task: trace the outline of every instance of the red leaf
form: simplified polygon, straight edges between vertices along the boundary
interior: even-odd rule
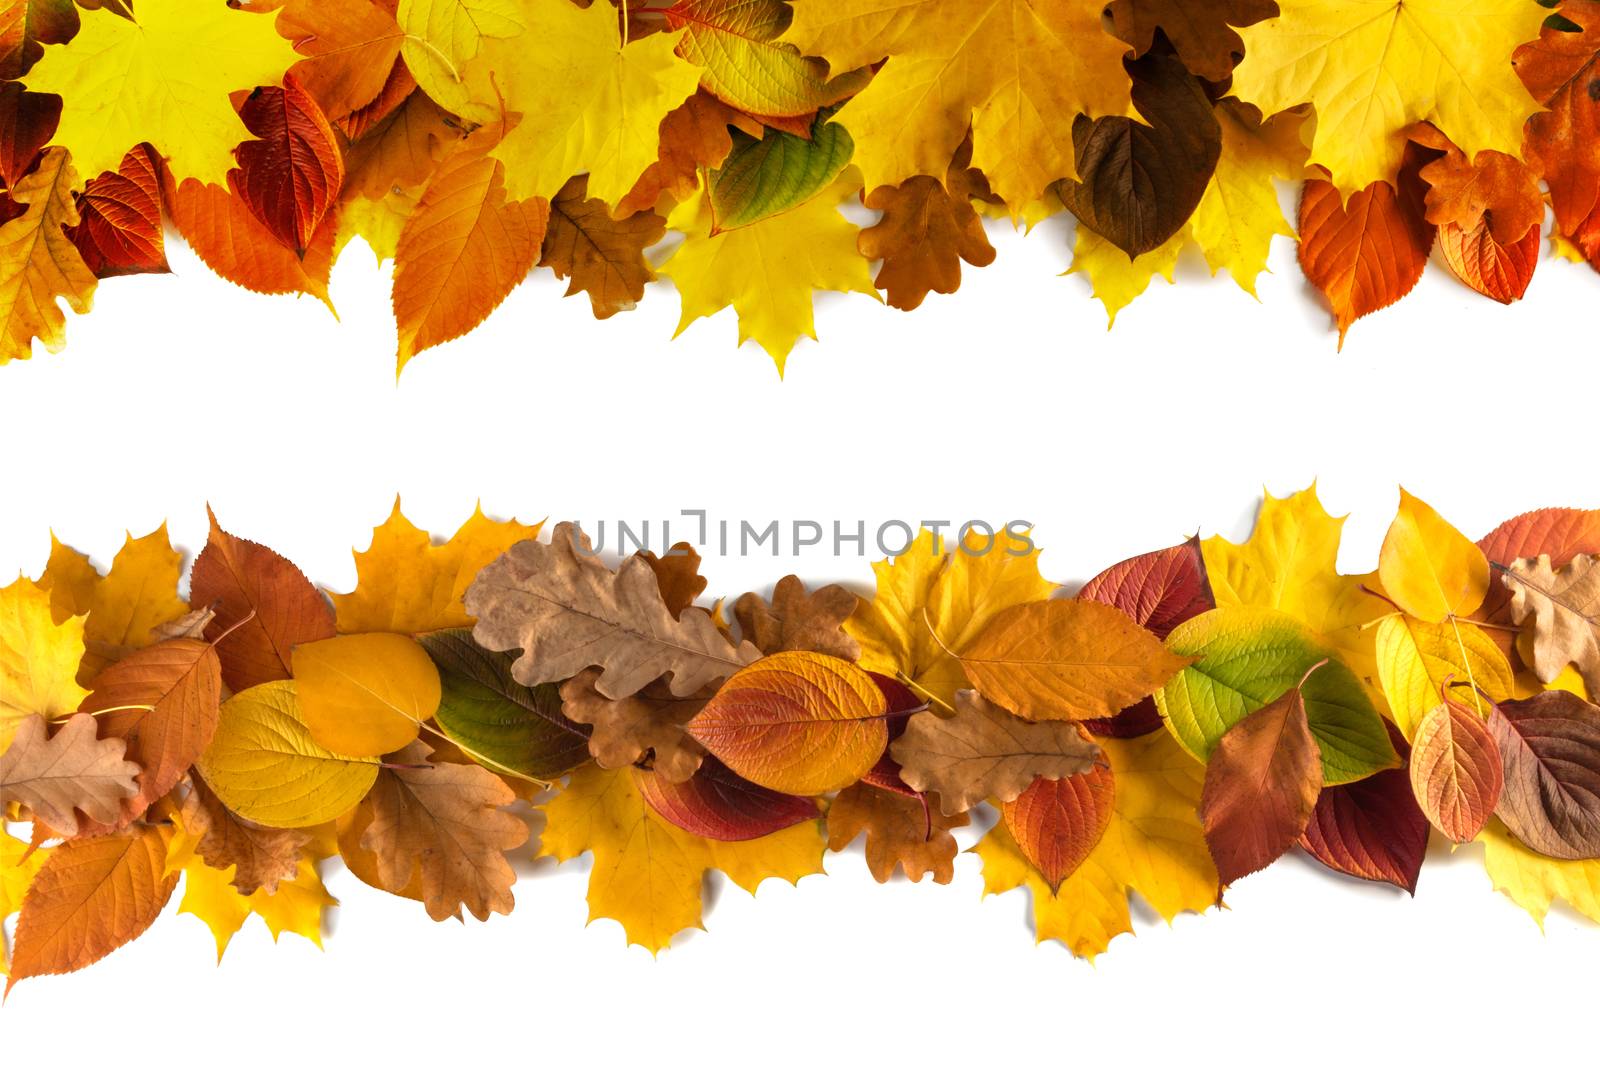
[[[1090,771],[1058,780],[1038,779],[1014,800],[1001,806],[1002,819],[1019,848],[1054,891],[1083,863],[1103,837],[1114,810],[1115,778],[1109,766],[1097,765]]]
[[[1472,230],[1451,222],[1438,230],[1441,255],[1457,278],[1474,290],[1503,304],[1508,304],[1522,298],[1530,282],[1540,254],[1542,238],[1538,226],[1529,229],[1523,237],[1511,244],[1502,244],[1492,235],[1489,216],[1485,215]]]
[[[336,200],[344,177],[342,154],[333,129],[312,97],[290,76],[286,76],[283,87],[257,88],[240,109],[240,118],[257,140],[243,142],[234,152],[240,166],[229,172],[229,184],[279,243],[303,255],[323,219]]]
[[[700,768],[689,780],[675,784],[655,772],[635,770],[635,780],[646,803],[666,821],[694,835],[718,841],[747,841],[820,817],[815,801],[770,790],[739,777],[709,754],[703,760]]]
[[[235,692],[263,683],[291,677],[290,656],[294,645],[335,637],[334,614],[328,602],[292,563],[271,549],[223,531],[208,507],[211,529],[206,547],[196,559],[191,574],[191,600],[195,605],[212,607],[216,615],[207,628],[206,637],[216,643],[225,682]]]
[[[1299,845],[1330,869],[1364,879],[1389,882],[1414,894],[1427,846],[1429,824],[1415,800],[1405,768],[1387,770],[1345,785],[1323,788]],[[1409,754],[1409,747],[1396,727],[1388,724],[1391,741],[1403,758]]]
[[[56,132],[63,100],[57,95],[25,92],[20,83],[8,81],[0,84],[0,178],[8,189],[33,168],[42,150]]]
[[[125,155],[117,171],[104,173],[88,181],[79,199],[80,224],[68,231],[88,267],[99,278],[135,274],[168,272],[162,229],[159,162],[148,145],[137,146]]]

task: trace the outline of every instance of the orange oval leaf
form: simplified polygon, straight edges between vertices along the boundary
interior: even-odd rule
[[[1431,823],[1455,843],[1473,840],[1482,830],[1499,801],[1504,781],[1499,750],[1482,717],[1474,710],[1448,698],[1425,715],[1413,738],[1410,766],[1411,786],[1422,810]]]
[[[1105,833],[1113,813],[1116,781],[1109,766],[1097,765],[1086,772],[1059,779],[1038,779],[1015,799],[1001,806],[1002,819],[1020,849],[1054,891],[1088,858]]]

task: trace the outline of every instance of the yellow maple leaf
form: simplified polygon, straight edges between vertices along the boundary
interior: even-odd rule
[[[1011,530],[1001,530],[984,552],[985,537],[976,531],[969,532],[966,548],[955,550],[931,530],[924,529],[902,555],[873,563],[877,586],[873,598],[862,600],[843,628],[861,645],[861,668],[912,682],[916,688],[950,705],[957,690],[970,687],[957,655],[975,640],[998,613],[1012,606],[1047,599],[1057,587],[1038,574],[1038,549]]]
[[[588,195],[616,205],[658,156],[660,121],[698,89],[701,70],[675,53],[681,33],[654,33],[630,42],[624,40],[620,12],[610,3],[594,3],[582,9],[568,0],[519,0],[515,5],[490,4],[489,12],[522,28],[514,33],[497,21],[493,34],[483,34],[460,74],[462,91],[450,91],[439,102],[449,108],[461,92],[481,109],[493,109],[485,120],[510,111],[516,119],[490,155],[506,164],[506,198],[515,201],[538,197],[552,200],[572,175],[588,173]]]
[[[97,281],[63,227],[74,227],[81,221],[71,191],[80,178],[63,150],[54,147],[45,152],[36,167],[9,190],[11,199],[26,209],[0,227],[0,314],[6,325],[0,336],[0,364],[30,357],[36,336],[53,353],[65,345],[65,318],[58,301],[64,298],[78,315],[90,311]]]
[[[1301,133],[1304,115],[1286,111],[1260,123],[1235,102],[1226,99],[1214,109],[1223,136],[1218,165],[1188,225],[1189,234],[1202,251],[1213,274],[1225,268],[1240,287],[1255,297],[1257,277],[1265,269],[1273,236],[1294,236],[1283,215],[1274,179],[1293,180],[1303,176],[1306,152]]]
[[[1130,82],[1121,62],[1128,47],[1103,31],[1101,0],[796,0],[792,25],[782,39],[826,60],[837,74],[887,59],[870,84],[847,103],[836,116],[856,140],[855,158],[870,188],[896,184],[921,173],[943,179],[954,152],[970,130],[973,140],[972,165],[985,173],[995,193],[1016,211],[1037,198],[1057,179],[1076,176],[1072,125],[1077,115],[1124,114],[1130,107]]]
[[[0,826],[0,928],[8,917],[20,911],[25,895],[34,877],[50,854],[51,849],[43,848],[29,852],[29,844],[12,836]],[[2,928],[0,930],[0,976],[8,975],[7,963],[9,956]]]
[[[824,842],[818,821],[810,821],[746,842],[721,842],[700,838],[671,825],[650,810],[633,781],[631,767],[609,772],[589,763],[572,774],[570,783],[547,803],[541,854],[564,862],[588,851],[594,854],[588,889],[589,919],[614,919],[622,925],[629,942],[659,953],[681,929],[702,928],[702,884],[708,870],[720,869],[736,884],[752,894],[763,880],[774,877],[793,882],[808,874],[821,873]]]
[[[29,91],[59,95],[64,99],[59,124],[52,143],[67,148],[84,179],[116,169],[126,152],[143,141],[152,144],[164,157],[177,183],[189,177],[220,186],[235,163],[233,148],[251,136],[230,102],[230,93],[279,83],[285,71],[302,58],[275,30],[272,15],[237,9],[221,2],[200,4],[179,0],[139,0],[133,20],[112,12],[110,5],[81,11],[80,31],[66,44],[49,46],[23,82]]]
[[[1118,313],[1146,290],[1154,276],[1160,275],[1172,284],[1180,255],[1189,238],[1190,228],[1188,224],[1157,248],[1134,258],[1108,240],[1083,225],[1076,226],[1072,262],[1067,274],[1082,273],[1089,281],[1093,295],[1103,303],[1108,315],[1108,329],[1114,325]]]
[[[331,594],[335,606],[337,627],[340,633],[388,632],[410,634],[473,625],[462,604],[462,597],[480,569],[517,542],[537,538],[543,523],[528,526],[514,521],[496,521],[486,518],[479,507],[446,544],[434,545],[428,533],[414,526],[403,514],[398,496],[389,519],[375,530],[368,550],[355,553],[358,586],[349,594]]]
[[[1492,884],[1530,914],[1541,926],[1553,903],[1559,899],[1593,921],[1600,922],[1600,860],[1561,860],[1539,855],[1515,840],[1497,819],[1493,819],[1477,840],[1485,846],[1484,863]]]
[[[261,888],[245,896],[233,886],[234,866],[221,869],[206,864],[194,851],[198,840],[180,829],[169,842],[166,864],[167,874],[182,873],[184,881],[179,913],[195,915],[209,927],[216,943],[219,962],[232,938],[253,914],[262,918],[275,941],[285,932],[305,937],[320,948],[324,911],[339,902],[325,889],[313,858],[302,857],[293,878],[281,880],[274,891]]]
[[[710,199],[703,195],[677,206],[668,225],[685,233],[684,241],[658,271],[673,281],[683,306],[675,337],[698,319],[732,306],[738,317],[739,343],[753,339],[775,360],[781,376],[788,354],[801,336],[814,338],[813,293],[817,290],[864,293],[880,300],[867,261],[857,250],[858,228],[837,211],[839,203],[859,186],[843,180],[794,209],[739,228],[713,233]]]
[[[176,593],[182,569],[182,555],[171,546],[165,522],[159,528],[138,539],[129,534],[113,560],[109,573],[94,587],[83,633],[88,649],[77,677],[85,685],[121,650],[143,647],[151,642],[151,629],[184,615],[189,607]]]
[[[51,551],[38,585],[50,594],[52,620],[58,624],[75,615],[86,615],[91,607],[93,592],[102,578],[86,555],[62,543],[51,530]]]
[[[22,577],[0,590],[0,752],[8,747],[19,722],[33,714],[57,719],[73,714],[88,692],[75,681],[84,653],[84,618],[71,615],[58,623],[52,617],[50,595],[36,583]]]
[[[1127,892],[1136,892],[1168,922],[1184,911],[1202,911],[1218,901],[1219,883],[1197,814],[1205,768],[1180,748],[1166,730],[1130,740],[1097,738],[1115,777],[1113,813],[1099,844],[1054,893],[1017,847],[1001,822],[972,849],[982,860],[986,896],[1024,887],[1031,891],[1037,940],[1061,940],[1076,955],[1093,959],[1120,933],[1132,933]]]
[[[1234,72],[1233,93],[1270,115],[1309,102],[1317,112],[1309,161],[1327,168],[1342,194],[1353,192],[1379,180],[1395,180],[1408,126],[1429,120],[1472,159],[1484,149],[1519,155],[1525,121],[1540,107],[1513,70],[1510,56],[1518,45],[1536,38],[1547,10],[1527,0],[1279,0],[1280,16],[1238,30],[1245,44],[1244,59]]]
[[[1333,518],[1322,508],[1314,485],[1282,499],[1266,493],[1250,539],[1235,545],[1219,535],[1205,539],[1200,546],[1217,607],[1244,605],[1273,608],[1301,622],[1339,654],[1339,658],[1365,682],[1375,699],[1379,698],[1373,635],[1367,625],[1393,610],[1378,597],[1363,591],[1363,586],[1375,587],[1374,575],[1341,575],[1336,565],[1344,518]]]

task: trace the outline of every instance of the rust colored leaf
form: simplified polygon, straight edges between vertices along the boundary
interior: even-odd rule
[[[217,614],[207,627],[207,635],[217,645],[224,681],[235,692],[270,681],[291,677],[291,651],[296,644],[325,640],[335,635],[334,614],[326,599],[291,562],[269,548],[225,532],[209,508],[210,532],[206,547],[196,559],[191,574],[191,600],[212,607]]]
[[[277,13],[276,31],[306,57],[289,71],[325,114],[337,119],[369,104],[381,93],[397,62],[404,35],[393,17],[392,7],[365,0],[291,0]]]
[[[395,755],[395,764],[380,771],[376,784],[360,806],[370,812],[370,821],[360,839],[361,848],[374,854],[380,887],[401,894],[419,878],[423,901],[431,919],[459,918],[463,907],[481,921],[491,913],[510,914],[514,903],[511,890],[517,876],[503,853],[525,844],[529,830],[522,820],[502,809],[517,799],[511,789],[492,773],[479,766],[431,761],[432,749],[419,740]]]
[[[1407,770],[1395,767],[1346,785],[1323,787],[1299,845],[1330,869],[1367,880],[1389,882],[1414,894],[1427,847],[1430,826],[1412,791]],[[1410,749],[1397,728],[1388,724],[1391,741],[1404,759]]]
[[[1445,261],[1457,278],[1474,290],[1505,305],[1521,299],[1529,285],[1540,255],[1542,238],[1537,226],[1526,231],[1522,239],[1504,245],[1494,237],[1488,216],[1484,216],[1470,231],[1453,222],[1443,225],[1438,231],[1440,251]]]
[[[633,308],[643,296],[645,284],[656,276],[642,253],[665,236],[666,221],[652,211],[642,210],[615,219],[603,200],[586,198],[587,176],[580,175],[569,180],[550,204],[550,220],[538,264],[552,269],[557,278],[570,279],[566,296],[587,292],[595,318],[602,319]]]
[[[916,791],[939,794],[946,815],[966,811],[988,799],[1009,803],[1040,778],[1058,779],[1087,772],[1093,767],[1101,752],[1076,724],[1066,720],[1035,722],[1015,716],[972,690],[959,690],[955,697],[955,714],[945,717],[928,710],[910,716],[903,734],[891,744],[891,754],[899,766],[899,778]]]
[[[1600,858],[1600,709],[1566,690],[1549,690],[1528,699],[1503,702],[1487,724],[1499,750],[1505,784],[1495,813],[1518,839],[1536,851],[1558,859],[1583,860]]]
[[[292,76],[286,76],[282,87],[255,88],[239,111],[240,117],[255,139],[241,143],[234,152],[240,166],[229,172],[229,184],[277,242],[303,256],[336,199],[344,180],[343,158],[332,127],[315,101]]]
[[[34,165],[56,131],[62,105],[61,97],[51,94],[26,92],[18,82],[0,82],[0,178],[8,190],[15,185]]]
[[[744,841],[758,838],[818,817],[820,812],[814,799],[779,793],[741,778],[713,757],[706,757],[697,772],[686,781],[674,782],[654,771],[635,768],[634,781],[646,803],[665,820],[695,836],[718,841]]]
[[[960,286],[962,260],[978,268],[991,264],[996,256],[971,200],[989,198],[989,188],[981,172],[970,167],[970,139],[959,148],[942,184],[937,178],[921,174],[895,186],[881,186],[864,195],[865,206],[883,213],[880,221],[858,234],[857,246],[864,258],[883,261],[875,279],[875,287],[886,291],[889,305],[907,311],[918,308],[928,293],[953,294]]]
[[[615,769],[649,759],[655,774],[667,782],[686,782],[699,768],[704,750],[684,732],[684,725],[700,712],[713,691],[709,689],[682,697],[675,696],[667,685],[653,681],[638,693],[611,700],[596,688],[602,673],[596,668],[589,668],[561,685],[562,713],[574,721],[592,726],[588,750],[602,768]]]
[[[195,851],[208,866],[220,870],[234,869],[231,884],[244,896],[261,889],[274,893],[281,881],[295,876],[301,857],[312,839],[308,831],[264,827],[246,820],[227,809],[198,774],[190,778],[190,789],[181,806],[180,817],[185,831],[196,839]]]
[[[830,804],[827,817],[828,849],[841,851],[864,832],[866,836],[865,851],[868,868],[879,883],[887,882],[898,866],[914,882],[931,873],[935,883],[946,884],[953,878],[953,862],[960,848],[949,830],[968,824],[967,814],[946,815],[939,809],[937,797],[924,799],[879,788],[862,782],[841,791]]]
[[[1154,53],[1125,64],[1133,80],[1132,97],[1142,122],[1126,116],[1078,117],[1072,126],[1079,180],[1062,180],[1055,187],[1065,205],[1083,224],[1134,258],[1159,247],[1180,230],[1200,202],[1221,154],[1221,130],[1203,85],[1173,57]]]
[[[1507,566],[1519,559],[1548,555],[1556,568],[1565,567],[1575,555],[1600,553],[1600,511],[1565,508],[1546,508],[1525,513],[1506,520],[1477,543],[1491,564]],[[1502,626],[1511,623],[1510,605],[1511,591],[1503,582],[1491,581],[1487,595],[1477,616]],[[1486,632],[1509,654],[1513,635],[1491,629]]]
[[[1089,771],[1059,779],[1039,779],[1010,802],[1001,805],[1002,820],[1020,850],[1055,892],[1089,856],[1107,831],[1114,809],[1116,782],[1110,766],[1099,763]]]
[[[687,201],[699,190],[701,169],[715,169],[725,160],[734,145],[728,127],[740,120],[737,113],[702,88],[666,116],[659,125],[659,158],[642,173],[632,189],[618,204],[615,215],[622,217],[653,211],[663,197],[679,202]]]
[[[68,231],[86,264],[98,278],[146,273],[165,273],[169,270],[164,250],[160,190],[160,163],[148,145],[140,145],[126,153],[118,170],[89,179],[78,201],[80,223]]]
[[[139,793],[124,804],[120,825],[134,819],[177,786],[210,742],[218,722],[221,693],[221,666],[216,650],[205,641],[179,637],[138,649],[102,670],[94,679],[93,690],[80,706],[81,711],[99,714],[101,735],[126,740],[128,758],[141,766]]]
[[[1537,41],[1522,45],[1513,55],[1513,66],[1531,94],[1548,109],[1532,115],[1526,126],[1524,151],[1528,161],[1547,182],[1558,231],[1574,239],[1600,206],[1600,158],[1593,149],[1600,136],[1600,48],[1600,4],[1582,0],[1565,0],[1560,9],[1562,17],[1581,28],[1581,32],[1571,32],[1546,22]]]
[[[483,322],[533,267],[550,213],[545,200],[509,201],[505,194],[503,165],[495,159],[462,151],[443,164],[428,185],[416,209],[402,229],[396,251],[392,298],[399,333],[398,356],[400,366],[421,351],[461,336]]]
[[[701,558],[694,548],[686,542],[679,542],[670,547],[665,557],[659,557],[647,549],[637,554],[647,562],[656,576],[663,601],[674,618],[678,618],[705,590],[708,581],[698,572]]]
[[[1320,748],[1311,731],[1299,685],[1237,722],[1222,735],[1207,764],[1199,811],[1207,843],[1224,886],[1263,868],[1291,849],[1306,830],[1323,784]]]
[[[402,103],[384,112],[381,117],[368,118],[366,111],[347,118],[344,125],[352,141],[346,152],[345,195],[381,200],[395,189],[410,189],[426,183],[449,150],[459,144],[463,131],[446,112],[420,91],[410,91]]]
[[[118,737],[99,738],[95,717],[81,713],[70,717],[52,738],[46,720],[37,714],[21,720],[9,745],[0,756],[0,809],[12,802],[28,808],[36,822],[44,824],[56,835],[71,837],[79,831],[79,810],[93,823],[114,823],[119,819],[124,802],[140,791],[136,780],[141,767],[125,759],[126,743]]]
[[[1503,784],[1501,756],[1481,714],[1460,702],[1446,692],[1444,702],[1427,712],[1414,734],[1410,765],[1410,779],[1415,797],[1428,820],[1451,840],[1459,844],[1473,839],[1481,832],[1499,802]]]
[[[326,217],[302,257],[282,245],[256,217],[242,199],[223,187],[188,179],[174,188],[169,182],[165,190],[165,203],[175,226],[201,260],[222,277],[249,290],[265,294],[306,293],[328,304],[328,282],[332,264],[335,232],[334,215]]]
[[[1215,82],[1228,78],[1245,47],[1234,27],[1248,26],[1277,15],[1279,6],[1271,0],[1112,0],[1107,9],[1115,36],[1133,46],[1137,55],[1144,55],[1155,45],[1157,30],[1165,36],[1187,68],[1199,77]]]
[[[23,901],[11,958],[7,991],[23,978],[71,972],[95,962],[142,934],[159,916],[178,881],[178,874],[165,872],[167,849],[173,830],[166,826],[145,826],[109,836],[70,841],[52,850]]]
[[[765,654],[787,651],[818,652],[854,661],[860,656],[860,645],[843,630],[843,624],[855,610],[858,600],[855,594],[838,585],[827,585],[810,594],[799,577],[790,574],[777,582],[770,603],[753,592],[745,593],[735,602],[733,610],[743,636]]]

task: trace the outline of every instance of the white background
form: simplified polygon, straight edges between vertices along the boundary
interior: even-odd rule
[[[1476,537],[1510,514],[1545,505],[1600,506],[1586,398],[1597,382],[1588,319],[1600,282],[1587,268],[1545,260],[1524,303],[1506,309],[1460,288],[1436,262],[1413,298],[1354,327],[1344,351],[1281,239],[1258,303],[1194,263],[1123,312],[1113,333],[1081,278],[1063,278],[1071,230],[1051,222],[1025,238],[994,226],[999,262],[908,316],[859,296],[818,298],[820,345],[801,343],[782,382],[758,347],[738,348],[731,310],[671,341],[678,302],[663,284],[635,311],[598,324],[546,274],[527,283],[476,333],[415,360],[396,385],[386,278],[359,245],[335,269],[339,323],[315,300],[250,295],[219,280],[174,242],[172,276],[109,281],[90,316],[70,322],[67,352],[0,368],[0,576],[42,570],[51,529],[105,566],[122,540],[168,521],[178,545],[202,545],[208,499],[230,531],[274,545],[332,590],[354,584],[352,557],[400,493],[414,522],[448,536],[480,500],[492,517],[657,520],[689,507],[733,520],[1032,519],[1047,577],[1074,584],[1120,558],[1200,532],[1243,537],[1263,484],[1281,495],[1316,480],[1331,512],[1348,512],[1344,568],[1371,568],[1402,482]],[[211,936],[196,918],[168,915],[140,941],[78,975],[23,982],[0,1012],[7,1056],[200,1056],[236,1061],[452,1062],[646,1059],[777,1062],[1135,1057],[1397,1059],[1462,1044],[1478,1059],[1572,1052],[1592,1011],[1599,931],[1559,911],[1547,933],[1488,886],[1476,848],[1454,857],[1435,846],[1417,898],[1335,877],[1294,856],[1230,891],[1230,909],[1165,925],[1146,914],[1094,967],[1032,940],[1023,893],[982,900],[977,859],[963,855],[951,886],[872,883],[858,850],[828,857],[829,877],[720,893],[705,925],[654,960],[605,920],[585,928],[584,870],[537,865],[518,886],[515,915],[485,924],[432,924],[416,906],[338,875],[326,953],[290,936],[279,946],[252,920],[214,974]],[[707,558],[711,594],[732,596],[794,572],[868,587],[869,560],[823,550],[799,558]]]

